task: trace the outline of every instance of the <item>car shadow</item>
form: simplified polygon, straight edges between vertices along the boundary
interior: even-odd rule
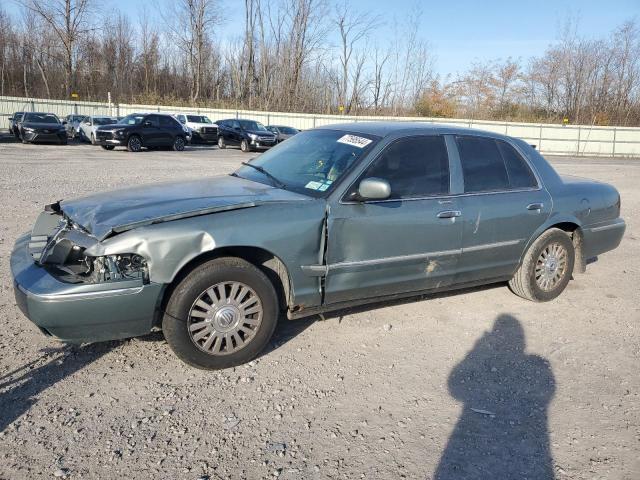
[[[7,427],[32,407],[38,400],[39,396],[43,391],[70,376],[108,353],[122,342],[113,341],[82,346],[64,345],[58,348],[45,349],[41,358],[30,362],[0,377],[0,432],[4,431]],[[45,362],[40,365],[36,365],[46,358]]]
[[[527,354],[524,331],[519,321],[514,316],[503,314],[496,319],[492,329],[479,338],[472,349],[450,374],[448,380],[448,387],[450,396],[463,403],[462,412],[450,437],[433,476],[434,480],[487,479],[554,479],[553,462],[550,449],[547,408],[555,392],[555,380],[549,362],[540,356]]]

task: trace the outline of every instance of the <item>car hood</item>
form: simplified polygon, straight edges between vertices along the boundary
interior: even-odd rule
[[[218,126],[217,124],[213,123],[206,123],[192,122],[188,122],[185,124],[189,127],[194,128],[208,127],[217,128]]]
[[[110,124],[108,125],[101,125],[97,126],[97,130],[110,131],[115,130],[133,126],[134,125],[124,124]]]
[[[48,129],[50,130],[61,129],[65,127],[61,124],[45,123],[29,122],[23,122],[22,124],[23,128],[44,129]]]
[[[269,131],[251,130],[245,130],[245,132],[249,134],[253,134],[261,136],[270,136],[274,137],[277,136],[273,133]]]
[[[103,240],[111,235],[147,225],[218,212],[244,208],[251,208],[267,202],[308,201],[313,200],[306,196],[237,177],[228,175],[196,180],[146,185],[100,193],[73,200],[59,202],[53,209],[61,209],[64,215],[85,229],[99,240]]]

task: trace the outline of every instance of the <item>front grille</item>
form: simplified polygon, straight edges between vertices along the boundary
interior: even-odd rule
[[[264,142],[274,142],[275,140],[275,138],[270,136],[259,136],[258,139],[259,141]]]
[[[202,127],[201,130],[202,133],[209,134],[216,134],[217,132],[217,128],[213,127]]]
[[[113,138],[113,133],[110,131],[97,131],[96,133],[96,137],[100,140],[104,140]]]

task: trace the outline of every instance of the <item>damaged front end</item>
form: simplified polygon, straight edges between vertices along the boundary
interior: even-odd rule
[[[29,252],[37,264],[45,268],[53,275],[61,281],[68,283],[94,284],[127,280],[141,280],[144,284],[149,282],[147,260],[136,253],[99,256],[95,257],[86,254],[87,250],[97,244],[98,240],[83,228],[64,215],[58,203],[47,206],[38,218],[33,228],[28,246]]]

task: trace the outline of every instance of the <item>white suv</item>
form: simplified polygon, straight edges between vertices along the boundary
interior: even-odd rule
[[[216,143],[218,139],[218,126],[214,123],[205,115],[185,113],[180,113],[173,116],[185,127],[189,130],[192,142],[211,143]]]

